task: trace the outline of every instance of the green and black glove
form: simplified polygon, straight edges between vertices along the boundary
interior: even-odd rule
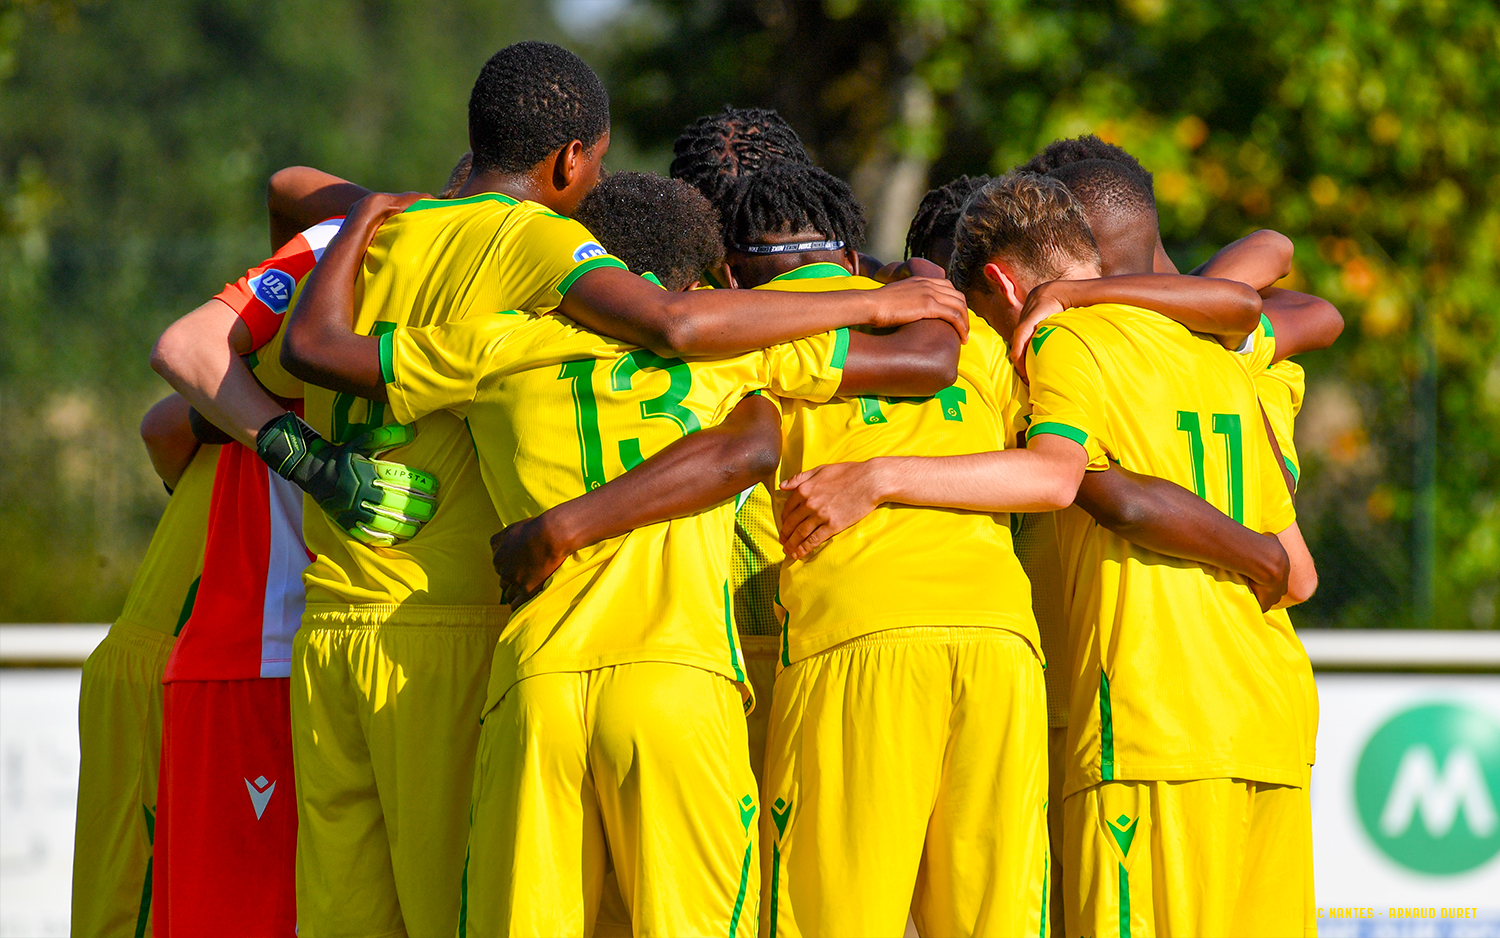
[[[257,454],[271,469],[309,494],[338,525],[359,542],[384,548],[413,537],[435,512],[438,480],[430,474],[396,463],[370,457],[412,441],[416,430],[406,425],[389,425],[365,433],[342,445],[331,444],[293,413],[288,412],[267,423],[257,434]]]

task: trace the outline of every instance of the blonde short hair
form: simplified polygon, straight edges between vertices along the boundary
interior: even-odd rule
[[[1079,263],[1099,264],[1099,252],[1081,204],[1060,181],[1035,173],[1014,171],[985,185],[968,199],[956,228],[955,245],[949,268],[950,279],[960,290],[983,283],[982,269],[998,256],[1038,280],[1053,280]]]

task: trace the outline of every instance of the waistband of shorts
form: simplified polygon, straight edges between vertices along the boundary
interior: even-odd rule
[[[168,650],[175,644],[176,634],[138,624],[121,618],[112,624],[105,640],[113,646],[153,654]]]
[[[828,648],[823,653],[858,648],[918,644],[967,643],[985,641],[1016,641],[1029,648],[1029,645],[1023,637],[1007,629],[995,627],[966,625],[962,626],[906,626],[883,630],[852,638]]]
[[[304,610],[303,628],[328,629],[361,629],[407,627],[414,628],[501,631],[509,620],[510,609],[502,605],[433,606],[410,604],[365,604],[309,603]]]

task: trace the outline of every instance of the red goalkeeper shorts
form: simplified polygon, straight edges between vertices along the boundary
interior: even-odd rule
[[[209,936],[254,936],[258,938],[293,938],[295,931],[295,865],[297,822],[289,710],[289,678],[220,681],[181,681],[166,684],[160,780],[154,847],[153,901],[155,938],[205,938]]]

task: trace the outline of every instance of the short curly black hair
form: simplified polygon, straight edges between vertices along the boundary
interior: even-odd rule
[[[722,210],[738,178],[780,164],[814,165],[795,131],[785,119],[773,109],[726,107],[722,111],[701,117],[686,127],[674,143],[674,158],[669,169],[670,176],[692,184]]]
[[[501,49],[485,63],[473,87],[469,103],[469,129],[475,172],[525,172],[561,147],[577,139],[591,150],[610,126],[609,97],[600,79],[581,58],[557,44],[524,40]]]
[[[923,198],[911,223],[906,240],[905,258],[917,257],[930,258],[933,244],[942,237],[953,238],[956,224],[969,197],[993,178],[987,175],[974,176],[962,175],[940,187],[928,191]]]
[[[700,277],[703,271],[719,264],[724,259],[719,213],[699,191],[684,182],[644,172],[622,172],[606,176],[579,205],[573,216],[590,230],[604,248],[624,261],[635,274],[653,273],[668,290],[679,291]]]
[[[1155,217],[1155,202],[1149,183],[1128,166],[1113,160],[1090,159],[1064,164],[1048,174],[1063,183],[1088,211],[1121,218],[1148,216]]]
[[[731,206],[725,217],[726,248],[737,244],[755,244],[769,234],[817,231],[826,239],[843,241],[846,248],[858,249],[863,241],[866,223],[863,211],[847,184],[816,166],[784,163],[741,178],[731,195]]]
[[[1065,165],[1086,160],[1105,160],[1121,164],[1143,181],[1146,188],[1154,193],[1153,175],[1133,156],[1123,148],[1107,142],[1093,134],[1086,134],[1075,138],[1053,140],[1038,154],[1023,165],[1017,167],[1015,171],[1048,174]]]

